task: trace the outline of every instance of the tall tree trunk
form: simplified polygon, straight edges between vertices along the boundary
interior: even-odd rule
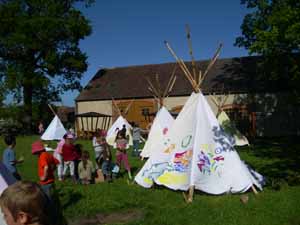
[[[23,91],[24,109],[24,115],[23,119],[24,123],[24,128],[26,129],[26,133],[32,134],[31,133],[33,132],[32,119],[32,104],[33,92],[33,88],[31,76],[26,76],[23,87]]]

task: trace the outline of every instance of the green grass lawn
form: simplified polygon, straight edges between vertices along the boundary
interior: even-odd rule
[[[129,210],[139,212],[139,217],[126,224],[185,225],[189,224],[214,225],[247,225],[296,225],[300,223],[300,144],[287,138],[278,140],[258,141],[252,146],[238,149],[241,158],[253,167],[259,172],[267,177],[267,184],[263,191],[256,196],[251,192],[247,193],[250,201],[246,204],[241,204],[240,195],[228,195],[214,196],[201,193],[195,193],[193,204],[187,205],[184,201],[181,193],[173,191],[163,187],[158,187],[150,189],[145,189],[135,184],[127,184],[127,174],[111,183],[103,183],[86,186],[74,185],[70,182],[61,183],[57,182],[57,186],[64,211],[64,215],[71,221],[86,216],[91,216],[101,213],[107,214],[119,212],[121,214]],[[16,151],[18,156],[24,156],[25,160],[18,168],[23,179],[37,181],[37,158],[31,155],[31,143],[38,138],[30,135],[30,137],[18,137]],[[129,158],[135,175],[143,163],[135,158]],[[91,141],[81,140],[77,141],[91,152],[92,160],[94,156]],[[1,137],[0,143],[1,155],[5,146]]]

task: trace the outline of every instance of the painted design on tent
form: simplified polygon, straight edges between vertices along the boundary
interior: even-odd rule
[[[214,135],[213,140],[220,145],[220,146],[215,149],[215,153],[218,154],[222,153],[223,152],[231,151],[235,151],[234,147],[233,147],[235,142],[234,138],[230,136],[228,136],[220,126],[213,126],[212,129],[212,131]]]
[[[222,156],[216,156],[211,153],[206,153],[202,151],[198,154],[198,160],[197,165],[201,173],[202,172],[203,174],[207,174],[206,173],[210,175],[211,173],[215,172],[220,165],[223,165],[222,161],[224,161],[224,157]]]
[[[192,135],[186,135],[188,136],[184,137],[181,143],[181,147],[184,148],[188,147],[190,144],[192,139]]]
[[[175,144],[171,144],[171,145],[167,147],[164,151],[164,153],[169,154],[176,148],[176,145]]]
[[[158,177],[157,181],[162,184],[169,185],[183,185],[187,183],[188,183],[188,177],[186,173],[174,173],[167,171],[168,172],[164,172],[164,174],[159,177]]]
[[[173,166],[175,171],[183,173],[187,171],[189,167],[191,158],[193,153],[192,149],[179,153],[176,153],[173,162],[174,163]]]
[[[170,139],[168,137],[166,140],[165,138],[164,145],[167,146],[170,144]]]
[[[152,164],[150,168],[143,171],[142,176],[143,177],[145,182],[152,185],[153,184],[153,180],[160,176],[161,176],[164,171],[165,168],[168,168],[168,162],[164,162],[160,163]]]

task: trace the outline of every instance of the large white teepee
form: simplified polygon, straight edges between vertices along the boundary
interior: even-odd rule
[[[120,115],[117,119],[113,124],[109,130],[108,130],[106,139],[108,144],[114,146],[115,144],[116,134],[117,136],[118,131],[122,129],[123,125],[125,125],[126,129],[126,137],[128,134],[129,138],[128,146],[132,146],[133,144],[131,131],[132,129],[132,127],[123,116]]]
[[[235,145],[238,146],[250,145],[249,144],[249,142],[247,138],[242,134],[240,132],[231,121],[229,117],[228,116],[225,111],[222,111],[218,116],[217,118],[221,126],[222,126],[226,133],[227,133],[233,136],[235,141]]]
[[[217,50],[204,73],[196,71],[196,66],[192,55],[189,28],[187,27],[190,50],[192,61],[193,75],[188,69],[184,62],[178,58],[173,50],[167,42],[165,42],[169,50],[174,57],[195,91],[188,100],[177,118],[174,122],[168,134],[165,138],[163,142],[158,144],[158,150],[161,154],[154,158],[151,156],[135,179],[137,183],[145,187],[150,187],[153,182],[167,187],[174,190],[189,190],[189,198],[185,197],[188,202],[192,201],[193,190],[197,189],[207,193],[215,194],[244,192],[251,187],[255,190],[253,185],[257,185],[250,171],[247,167],[240,159],[238,154],[233,147],[234,143],[234,138],[226,133],[222,128],[207,102],[200,89],[200,86],[208,72],[218,58],[221,46]]]
[[[167,133],[174,121],[174,119],[167,109],[163,106],[157,113],[155,118],[153,122],[149,133],[148,138],[143,149],[141,153],[141,157],[146,158],[150,157],[152,154],[156,154],[157,147],[157,143],[162,142],[164,137]]]
[[[7,169],[3,163],[1,161],[0,164],[0,196],[4,190],[10,185],[16,182],[16,180],[12,175]],[[0,224],[2,225],[6,225],[6,223],[4,219],[2,211],[0,209]]]
[[[202,93],[192,94],[192,95],[175,121],[163,143],[157,146],[164,149],[159,152],[162,154],[150,158],[142,169],[138,174],[135,179],[137,183],[145,187],[150,187],[153,181],[158,184],[166,186],[174,190],[187,190],[192,186],[199,190],[212,194],[220,194],[229,192],[234,193],[246,191],[254,184],[261,188],[261,187],[253,178],[246,166],[240,159],[233,147],[234,141],[232,137],[226,134],[220,126],[216,118]]]
[[[67,132],[57,115],[56,114],[54,118],[49,125],[46,130],[41,137],[42,140],[61,140],[63,137]]]

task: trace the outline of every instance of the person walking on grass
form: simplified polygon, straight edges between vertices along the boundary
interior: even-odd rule
[[[93,174],[95,170],[93,164],[90,160],[89,152],[87,151],[83,151],[82,154],[81,161],[78,166],[78,171],[79,177],[81,184],[91,184],[92,182]]]
[[[101,137],[102,139],[100,132],[100,130],[96,130],[98,131],[96,132],[94,137],[93,138],[92,142],[94,149],[95,153],[95,157],[96,165],[98,169],[101,169],[103,159],[102,158],[102,153],[103,149],[101,143]]]
[[[3,153],[3,158],[2,156],[3,162],[3,163],[5,166],[17,180],[21,180],[21,177],[18,172],[16,166],[17,165],[23,162],[23,159],[16,160],[15,148],[16,144],[16,138],[13,136],[9,135],[4,138],[4,141],[7,147],[6,148]]]
[[[128,158],[126,150],[127,144],[128,142],[123,132],[119,132],[116,138],[116,145],[117,149],[116,156],[116,162],[119,167],[121,167],[121,163],[123,162],[126,170],[127,170],[129,179],[131,180],[132,179],[130,166],[128,160]]]
[[[63,178],[63,180],[66,176],[68,168],[69,168],[70,174],[74,183],[78,182],[77,181],[75,175],[75,164],[74,162],[77,158],[77,154],[76,149],[73,143],[74,139],[74,136],[70,133],[69,132],[66,136],[65,140],[65,144],[63,145],[62,152],[63,159],[64,163]]]
[[[133,143],[133,147],[132,156],[135,157],[139,156],[139,147],[141,136],[142,133],[146,133],[148,131],[142,130],[139,126],[139,124],[134,122],[133,124],[132,135]]]
[[[54,174],[56,167],[59,163],[59,161],[51,154],[45,151],[44,145],[41,141],[37,141],[32,144],[32,154],[38,156],[38,170],[39,182],[41,186],[44,191],[49,197],[51,200],[53,193],[54,189],[54,185],[55,179]]]
[[[102,172],[106,181],[111,182],[112,178],[112,155],[110,146],[107,144],[106,139],[105,137],[102,137],[101,141],[101,145],[103,149],[102,154],[103,161],[102,166]]]
[[[61,181],[63,180],[63,170],[64,166],[63,168],[64,163],[62,154],[62,150],[63,146],[65,143],[65,141],[67,134],[65,134],[62,139],[58,142],[57,147],[54,152],[54,156],[59,162],[59,163],[57,167],[58,180]]]

